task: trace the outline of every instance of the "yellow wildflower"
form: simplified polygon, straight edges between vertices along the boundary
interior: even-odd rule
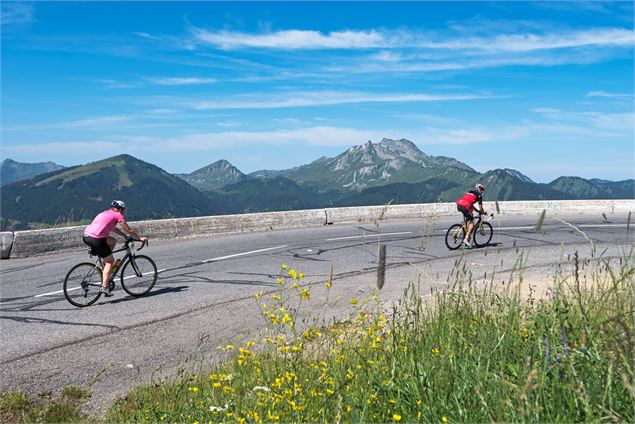
[[[358,300],[355,298],[351,298],[350,302],[353,306],[354,305],[358,304]]]
[[[282,270],[286,270],[287,268],[287,264],[283,263],[282,265],[281,263],[281,268]]]
[[[401,415],[394,413],[392,419],[393,417],[393,421],[397,422],[401,421],[402,418]]]
[[[445,416],[443,416],[441,420],[442,420],[443,423],[447,423],[448,422],[448,418]]]

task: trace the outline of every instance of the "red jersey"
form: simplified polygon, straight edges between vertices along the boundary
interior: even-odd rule
[[[466,208],[471,212],[473,211],[473,207],[475,203],[482,204],[482,194],[476,190],[471,190],[463,195],[461,198],[456,201],[456,205],[462,206]]]

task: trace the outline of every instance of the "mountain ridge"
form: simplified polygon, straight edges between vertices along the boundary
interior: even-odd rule
[[[26,229],[89,220],[98,212],[108,207],[110,201],[115,198],[124,199],[129,205],[129,219],[153,219],[235,213],[366,205],[454,201],[478,182],[487,185],[484,201],[503,200],[611,199],[635,199],[635,180],[613,181],[562,176],[548,183],[536,183],[527,176],[513,169],[501,168],[481,173],[452,158],[422,153],[411,141],[384,139],[378,143],[370,142],[350,148],[335,157],[322,157],[308,164],[280,171],[262,170],[246,175],[226,160],[218,160],[189,174],[171,174],[156,166],[125,154],[86,164],[62,169],[15,182],[2,187],[0,226],[6,229]],[[188,176],[196,180],[199,189],[187,181]]]
[[[32,163],[28,163],[18,162],[8,158],[0,162],[0,185],[6,185],[18,181],[26,179],[45,173],[56,171],[65,167],[50,161],[46,162]]]

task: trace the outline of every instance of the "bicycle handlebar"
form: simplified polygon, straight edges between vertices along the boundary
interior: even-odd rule
[[[147,239],[144,241],[137,239],[133,237],[127,237],[125,241],[126,246],[128,245],[132,242],[142,242],[141,246],[137,249],[139,251],[143,249],[145,245],[146,246],[149,246],[149,243]]]

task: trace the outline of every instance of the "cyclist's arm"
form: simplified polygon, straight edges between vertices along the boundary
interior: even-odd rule
[[[485,215],[487,214],[484,210],[482,203],[482,199],[478,199],[481,201],[478,202],[478,206],[480,211],[480,213]]]
[[[112,232],[114,232],[119,235],[125,238],[128,235],[122,231],[115,227],[116,228],[113,228]]]
[[[120,224],[124,231],[129,235],[135,236],[137,238],[141,240],[147,240],[147,237],[140,235],[136,230],[129,226],[125,220],[120,222]]]

